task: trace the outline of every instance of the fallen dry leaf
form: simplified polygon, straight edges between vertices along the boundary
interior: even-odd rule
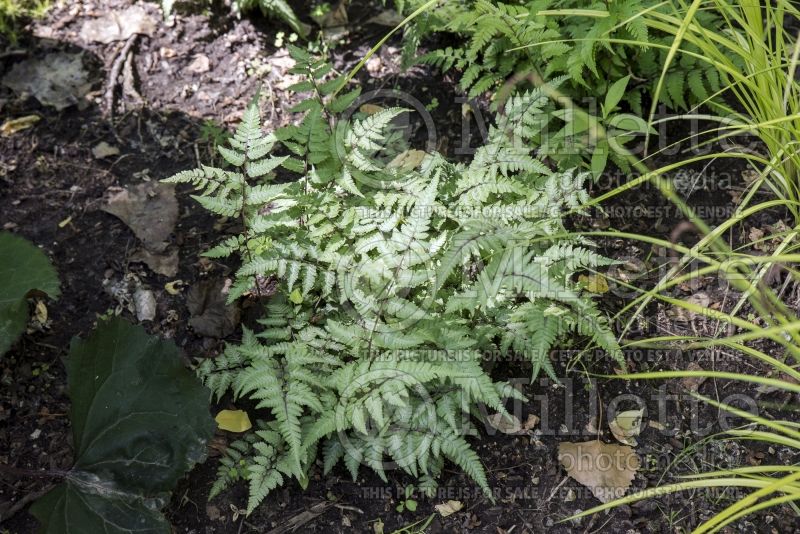
[[[117,187],[109,188],[107,204],[101,209],[120,218],[134,233],[148,250],[155,253],[162,253],[168,247],[166,242],[172,233],[178,217],[178,205],[173,186],[150,182],[126,189]]]
[[[9,119],[3,122],[0,126],[0,136],[7,137],[12,135],[18,132],[29,128],[41,120],[41,117],[37,115],[29,115],[13,119]]]
[[[225,284],[222,279],[215,280],[202,280],[191,287],[187,293],[186,304],[192,316],[189,320],[189,324],[197,334],[208,337],[223,338],[233,333],[239,323],[240,313],[238,306],[226,304],[226,296],[222,291]]]
[[[126,40],[135,33],[151,35],[155,29],[156,25],[155,20],[147,14],[142,6],[134,5],[122,11],[111,11],[96,19],[86,21],[81,28],[80,37],[84,42],[100,42],[106,44],[116,41]]]
[[[222,430],[239,433],[244,432],[252,428],[252,424],[247,413],[242,410],[222,410],[216,415],[215,420],[218,424],[218,428]]]
[[[601,274],[592,274],[590,275],[580,275],[578,280],[585,288],[589,292],[597,294],[603,294],[609,292],[609,286],[606,278]]]
[[[46,325],[48,318],[48,310],[44,302],[37,299],[35,306],[34,317],[37,322],[42,325]]]
[[[117,147],[111,145],[104,141],[102,141],[92,148],[92,152],[93,156],[97,159],[102,159],[111,156],[118,155],[121,153]]]
[[[683,387],[689,391],[693,392],[697,392],[699,388],[706,379],[706,377],[684,377],[679,381]],[[687,371],[703,371],[703,369],[698,363],[693,361],[687,367]]]
[[[436,505],[435,506],[436,511],[443,517],[447,517],[459,511],[463,508],[463,504],[459,501],[453,500],[449,500],[444,503]]]
[[[359,107],[359,111],[368,115],[375,114],[386,109],[378,105],[369,103],[365,103]]]
[[[510,435],[519,435],[528,434],[539,421],[539,417],[532,414],[528,416],[524,423],[520,421],[520,419],[513,415],[506,416],[500,413],[497,413],[487,416],[487,420],[488,424],[502,433]]]
[[[765,231],[756,227],[752,227],[748,234],[748,238],[750,242],[756,250],[760,250],[764,251],[766,248],[763,241],[761,241],[765,235]]]
[[[319,16],[311,15],[311,18],[322,28],[324,41],[333,42],[343,39],[347,34],[349,22],[346,8],[347,4],[347,0],[340,0],[337,4],[324,14]]]
[[[16,63],[12,68],[3,78],[2,83],[19,94],[29,94],[35,97],[40,103],[61,110],[78,103],[91,90],[91,85],[88,80],[88,73],[84,67],[82,54],[77,53],[55,52],[46,55],[42,58],[32,58]]]
[[[165,284],[164,287],[168,294],[172,295],[176,295],[181,292],[181,288],[184,284],[182,280],[175,280]]]
[[[632,410],[628,411],[619,412],[613,420],[609,422],[609,428],[616,439],[620,442],[634,447],[638,445],[636,438],[641,432],[642,426],[642,420],[643,410]]]
[[[179,253],[177,247],[169,247],[162,253],[153,253],[144,248],[140,248],[131,255],[130,260],[136,262],[140,262],[144,263],[154,272],[165,276],[172,277],[178,273],[179,263]]]
[[[427,155],[425,151],[413,149],[411,149],[400,153],[388,163],[387,168],[396,168],[402,171],[409,171],[413,170],[419,166]]]
[[[579,443],[565,442],[559,444],[558,459],[567,472],[569,476],[589,489],[601,502],[606,503],[616,498],[622,497],[630,486],[640,466],[639,458],[631,447],[613,444],[606,444],[597,440]]]

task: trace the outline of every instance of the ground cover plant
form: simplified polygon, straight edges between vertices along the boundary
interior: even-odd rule
[[[797,415],[800,347],[795,135],[798,13],[794,2],[678,1],[593,2],[547,1],[262,2],[80,0],[55,3],[42,19],[28,19],[15,44],[0,39],[0,531],[7,532],[369,532],[791,532],[796,530],[800,431]]]
[[[675,3],[650,1],[617,2],[537,1],[521,2],[493,2],[479,0],[472,2],[448,2],[435,8],[428,6],[406,32],[405,51],[407,61],[432,64],[446,71],[456,70],[460,78],[459,84],[473,99],[491,90],[499,101],[518,88],[563,79],[562,93],[600,119],[599,124],[616,127],[633,134],[646,132],[628,117],[624,123],[609,116],[612,109],[600,109],[603,98],[622,84],[624,88],[615,104],[621,102],[636,116],[641,117],[652,95],[669,109],[686,110],[698,103],[712,103],[721,88],[720,72],[713,66],[695,56],[699,49],[692,43],[686,43],[688,52],[662,72],[673,36],[662,28],[646,23],[647,17],[661,15],[679,18],[685,10]],[[552,129],[560,132],[541,144],[547,145],[570,133],[564,144],[558,143],[546,152],[560,164],[573,168],[583,158],[589,162],[593,154],[608,152],[615,164],[630,172],[628,162],[617,151],[593,144],[594,138],[577,142],[589,134],[586,122],[563,114],[554,118]],[[418,54],[421,40],[439,33],[458,34],[461,44]],[[710,34],[723,23],[724,18],[712,10],[703,10],[695,14],[694,24]],[[423,6],[426,2],[412,1],[400,3],[400,9],[408,13]],[[736,66],[741,59],[729,50],[721,50],[726,61]],[[605,167],[607,156],[590,164],[597,176]],[[663,83],[663,90],[656,92],[657,83]]]
[[[0,34],[5,35],[13,42],[17,40],[22,22],[33,17],[41,17],[45,12],[50,4],[50,0],[3,0],[0,3]]]

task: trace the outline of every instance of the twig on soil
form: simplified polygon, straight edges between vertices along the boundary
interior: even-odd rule
[[[343,510],[352,511],[363,515],[364,511],[354,506],[336,504],[335,507],[341,510]]]
[[[22,497],[5,511],[0,508],[0,522],[8,520],[29,504],[43,496],[51,490],[56,485],[52,484],[48,484],[47,486],[38,491],[32,492],[27,494]]]
[[[558,485],[555,486],[552,491],[548,498],[543,502],[547,503],[550,502],[561,487],[565,484],[568,479],[569,478],[565,476]]]
[[[282,525],[268,532],[268,534],[282,534],[294,531],[300,527],[322,515],[333,503],[323,501],[312,506],[307,510],[289,519]]]
[[[273,88],[269,80],[265,78],[264,80],[269,90],[269,101],[271,108],[270,118],[269,121],[270,125],[274,126],[274,121],[276,113],[275,98]]]
[[[37,471],[37,470],[20,468],[4,464],[0,464],[0,477],[4,476],[14,478],[44,478],[48,479],[57,478],[62,478],[67,475],[67,472],[58,470]]]
[[[108,78],[105,96],[105,103],[106,111],[109,117],[109,121],[113,123],[114,103],[114,97],[118,79],[127,57],[136,41],[139,35],[135,33],[130,36],[114,61]]]
[[[28,55],[28,51],[21,49],[16,49],[0,53],[0,60],[12,57],[24,56]]]

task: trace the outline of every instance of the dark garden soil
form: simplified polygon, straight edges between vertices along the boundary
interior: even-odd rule
[[[236,20],[221,6],[206,14],[179,13],[168,26],[162,22],[156,4],[142,4],[157,23],[152,35],[135,38],[129,87],[115,86],[112,118],[107,107],[107,80],[125,42],[85,42],[79,34],[84,22],[135,3],[130,0],[74,0],[53,9],[13,46],[0,47],[0,76],[22,60],[55,52],[82,53],[92,89],[79,104],[57,111],[0,86],[0,121],[35,114],[42,119],[31,128],[0,139],[0,226],[29,239],[48,253],[60,274],[63,295],[49,304],[46,324],[32,327],[0,362],[0,464],[31,471],[28,475],[0,476],[0,515],[2,532],[28,534],[38,528],[26,506],[55,482],[41,472],[68,468],[72,462],[64,361],[71,337],[87,335],[100,315],[118,313],[136,321],[129,295],[131,288],[151,289],[157,300],[156,319],[143,322],[148,331],[175,340],[189,365],[218,354],[226,341],[236,341],[238,330],[218,337],[200,334],[188,324],[187,294],[201,282],[223,280],[235,265],[206,261],[198,255],[236,225],[210,217],[182,191],[178,190],[179,218],[170,242],[179,249],[178,274],[164,277],[131,257],[140,243],[123,221],[101,210],[109,189],[156,181],[211,157],[208,120],[230,129],[259,87],[267,97],[264,109],[269,129],[289,121],[288,56],[276,43],[279,24],[260,18]],[[628,382],[610,379],[589,380],[586,370],[613,375],[616,369],[603,357],[582,359],[585,367],[570,365],[575,352],[553,354],[561,376],[570,377],[560,386],[545,379],[529,385],[530,367],[518,362],[495,362],[495,376],[517,378],[531,402],[523,407],[522,418],[531,413],[542,419],[530,437],[483,433],[471,439],[487,470],[496,498],[492,503],[456,467],[447,468],[435,499],[419,498],[417,511],[398,513],[395,509],[410,478],[390,471],[388,485],[365,468],[355,483],[341,466],[324,479],[316,466],[306,492],[291,482],[271,494],[248,518],[237,512],[246,504],[246,489],[241,485],[208,502],[220,452],[235,435],[219,431],[209,450],[209,459],[181,481],[166,512],[177,533],[313,532],[390,532],[432,518],[426,532],[526,533],[557,532],[684,532],[738,497],[734,491],[684,493],[627,506],[575,522],[558,521],[599,503],[587,490],[567,476],[556,460],[558,442],[596,440],[613,441],[605,423],[607,405],[616,398],[622,410],[644,400],[650,421],[636,447],[643,464],[633,484],[636,489],[673,481],[675,476],[724,466],[800,462],[789,449],[743,442],[701,441],[720,430],[718,411],[689,398],[689,389],[721,401],[736,393],[759,401],[760,414],[783,418],[798,399],[729,382]],[[436,127],[435,148],[455,158],[462,152],[462,104],[452,78],[420,67],[405,73],[399,66],[398,39],[385,46],[356,79],[368,89],[401,89],[427,107]],[[585,230],[615,229],[648,234],[689,244],[697,240],[693,228],[651,188],[641,188],[614,199],[603,214],[595,211],[573,222]],[[718,188],[719,179],[690,185],[686,195],[711,223],[725,219],[746,182],[744,169],[717,162],[706,170],[706,176],[731,178]],[[721,351],[689,353],[670,352],[629,353],[630,370],[701,368],[766,374],[751,362]],[[614,273],[646,285],[657,281],[671,255],[657,247],[618,239],[599,239],[605,253],[626,262]],[[368,21],[382,6],[362,3],[351,5],[351,36],[330,52],[338,69],[351,68],[388,29]],[[718,323],[654,303],[646,312],[645,332],[715,334]],[[713,275],[676,288],[671,294],[716,309],[731,310],[739,296]],[[781,506],[729,527],[728,532],[800,532],[796,514]],[[799,290],[778,271],[769,280],[796,309]],[[629,302],[629,296],[613,290],[601,298],[610,312]],[[463,510],[445,519],[433,507],[450,499],[463,502]],[[767,213],[752,223],[756,229],[779,224],[785,214]],[[729,237],[733,246],[747,242],[753,227],[736,227]],[[104,142],[120,152],[99,159],[92,150]],[[599,182],[594,193],[610,189],[614,178]]]

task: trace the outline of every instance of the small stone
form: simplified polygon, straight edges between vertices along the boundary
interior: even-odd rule
[[[156,300],[153,291],[139,288],[134,294],[134,302],[137,319],[140,321],[151,321],[155,319],[156,313]]]
[[[206,511],[207,515],[210,520],[214,521],[219,519],[221,515],[220,511],[218,507],[213,505],[206,505]]]
[[[207,73],[210,69],[210,60],[206,55],[202,54],[197,54],[194,59],[189,65],[186,69],[192,72],[198,74]]]
[[[117,147],[110,145],[107,142],[103,141],[98,144],[92,148],[92,152],[93,156],[97,159],[102,159],[110,156],[119,155],[120,151]]]

